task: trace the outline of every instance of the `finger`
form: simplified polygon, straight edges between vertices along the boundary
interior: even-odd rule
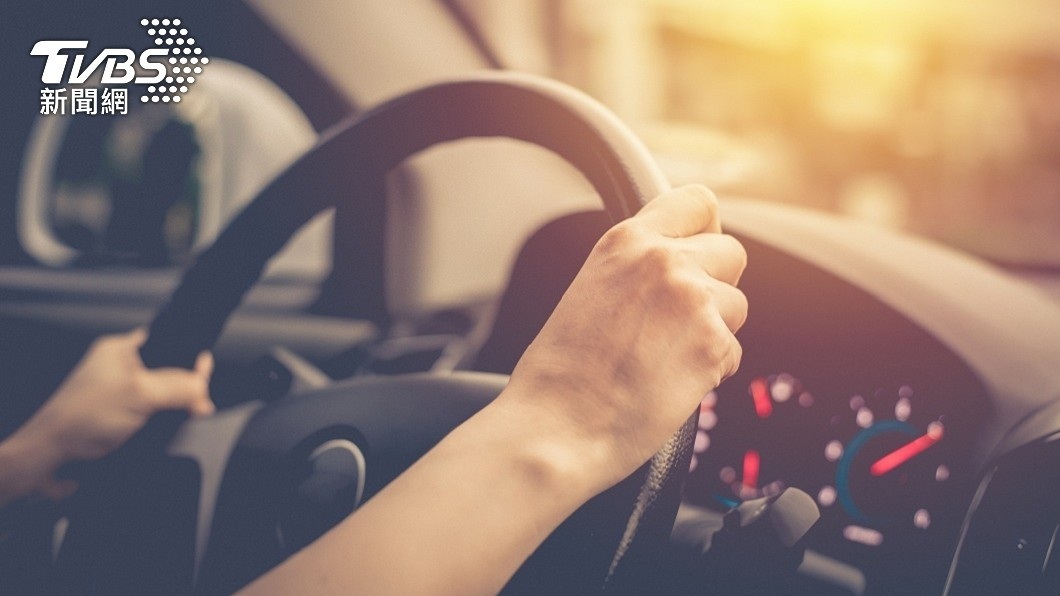
[[[716,380],[719,385],[726,379],[732,376],[737,371],[741,361],[743,350],[741,345],[733,332],[720,330],[714,336],[716,347],[715,351],[717,355],[711,365],[717,367],[715,371],[717,375]],[[715,311],[710,315],[714,320],[714,324],[719,325],[723,323],[719,312]]]
[[[210,416],[216,412],[216,407],[208,395],[197,400],[191,404],[188,409],[189,413],[194,416]]]
[[[137,328],[122,334],[115,336],[124,344],[128,344],[135,348],[141,347],[148,337],[148,333],[145,327],[137,327]]]
[[[211,377],[215,364],[214,358],[211,352],[207,351],[203,351],[197,357],[194,368],[195,373],[201,376],[208,381]]]
[[[726,369],[722,379],[727,379],[737,372],[742,360],[743,348],[735,335],[730,335],[730,340],[728,344],[728,349],[724,358],[726,365]]]
[[[736,333],[746,321],[748,310],[748,303],[744,293],[732,285],[710,278],[708,282],[711,287],[712,303],[726,326],[732,333]]]
[[[186,410],[193,415],[207,415],[212,413],[215,409],[208,392],[208,383],[206,378],[196,372],[173,368],[150,370],[141,386],[144,399],[153,410]]]
[[[207,390],[205,394],[193,404],[189,410],[191,414],[201,416],[211,415],[216,411],[216,407],[209,396],[209,382],[215,367],[215,361],[211,352],[207,351],[203,351],[198,356],[195,365],[195,373],[201,377],[206,384]]]
[[[741,243],[733,237],[725,234],[703,233],[677,240],[682,251],[689,256],[713,278],[735,286],[738,282],[746,266],[746,252]]]
[[[702,186],[692,185],[672,190],[662,194],[648,203],[633,217],[653,231],[668,237],[681,238],[704,232],[721,233],[720,221],[717,216],[717,199],[711,191]]]

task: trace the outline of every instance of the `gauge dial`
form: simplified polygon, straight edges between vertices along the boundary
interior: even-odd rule
[[[699,423],[691,465],[701,502],[725,509],[745,500],[776,494],[792,485],[815,497],[830,530],[850,541],[874,547],[883,542],[884,532],[900,527],[915,531],[933,527],[933,503],[950,480],[947,421],[917,402],[910,387],[877,391],[869,396],[815,396],[793,375],[783,373],[751,377],[739,392],[726,387],[707,395],[701,403]]]
[[[712,391],[701,401],[699,423],[691,466],[692,470],[698,469],[701,461],[710,455],[712,462],[721,463],[714,470],[712,498],[727,507],[744,500],[777,494],[790,484],[778,474],[785,466],[767,442],[755,439],[757,432],[744,433],[735,446],[730,435],[722,434],[726,444],[722,450],[711,452],[712,433],[718,422],[718,394]],[[741,399],[740,410],[752,412],[758,423],[768,427],[783,426],[797,418],[789,410],[807,409],[813,405],[813,398],[792,375],[783,373],[775,375],[756,377],[748,384],[746,396]]]
[[[855,523],[878,527],[907,525],[926,530],[931,524],[931,510],[925,499],[932,493],[933,485],[949,480],[950,468],[944,460],[939,446],[946,437],[944,420],[937,419],[920,426],[910,421],[913,415],[912,390],[902,386],[893,411],[875,411],[859,396],[851,397],[850,405],[858,431],[847,443],[834,439],[825,444],[824,457],[836,466],[834,487],[824,487],[817,495],[819,505],[827,507],[837,503]],[[874,534],[854,529],[848,538],[856,542],[874,543]]]

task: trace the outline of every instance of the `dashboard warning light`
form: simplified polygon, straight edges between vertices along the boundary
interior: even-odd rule
[[[756,378],[750,384],[749,390],[753,399],[756,414],[761,418],[767,418],[772,414],[773,408],[772,401],[764,378]]]

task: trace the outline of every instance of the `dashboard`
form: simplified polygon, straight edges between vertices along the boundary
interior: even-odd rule
[[[745,350],[740,371],[703,399],[685,503],[723,513],[743,500],[775,494],[787,487],[801,488],[816,501],[822,517],[806,537],[805,546],[863,572],[868,593],[942,593],[968,511],[988,461],[997,456],[1000,440],[1020,418],[1056,399],[1056,375],[1024,365],[1025,374],[1042,374],[1042,392],[1034,396],[1025,393],[1015,365],[996,375],[988,361],[1017,355],[1033,363],[1055,342],[1056,309],[980,263],[972,264],[924,243],[902,247],[906,239],[825,216],[729,200],[722,218],[747,249],[750,263],[740,284],[752,306],[747,323],[738,335]],[[1024,327],[996,309],[1000,297],[1023,304],[1038,318],[1040,329]],[[1055,430],[1043,425],[1024,437],[1040,436]],[[983,328],[1010,324],[1011,339],[996,329]],[[916,250],[917,260],[905,258],[904,249]]]
[[[750,261],[740,285],[751,303],[750,317],[739,335],[745,353],[740,371],[704,399],[684,501],[691,505],[724,513],[736,502],[794,487],[807,491],[821,509],[821,519],[806,537],[805,547],[862,573],[867,594],[940,594],[946,585],[981,587],[976,571],[1005,586],[1028,565],[984,566],[976,561],[999,561],[1008,545],[1025,543],[1045,557],[1059,519],[1055,505],[1060,457],[1055,441],[1023,458],[1020,451],[1060,431],[1060,372],[1055,365],[1060,319],[1054,304],[991,268],[934,246],[832,217],[774,205],[728,200],[722,202],[726,229],[744,242]],[[304,468],[286,468],[291,452],[312,460],[318,451],[302,449],[315,439],[361,441],[376,447],[375,467],[368,467],[366,495],[378,489],[380,451],[398,454],[381,468],[400,471],[500,387],[456,378],[475,390],[453,402],[454,386],[426,393],[419,378],[402,381],[376,396],[382,378],[358,380],[367,395],[355,399],[345,383],[311,401],[299,396],[265,407],[260,404],[192,425],[170,453],[199,462],[204,471],[200,482],[188,481],[184,489],[200,493],[198,511],[179,509],[178,504],[197,500],[167,484],[158,492],[173,500],[169,522],[184,529],[181,535],[153,531],[184,557],[165,558],[128,549],[115,556],[121,570],[139,553],[143,570],[153,561],[172,561],[180,574],[193,567],[201,583],[231,591],[278,560],[276,517],[285,520],[286,490],[304,485]],[[284,541],[316,535],[360,502],[360,492],[323,499],[326,515],[317,527],[284,526]],[[71,296],[71,304],[42,304],[42,311],[0,313],[78,329],[90,321],[68,316],[87,296]],[[5,312],[47,289],[42,280],[13,271]],[[238,353],[263,342],[252,333],[237,341]],[[224,479],[224,462],[230,462],[237,475]],[[161,478],[166,482],[188,471],[183,468]],[[272,304],[264,294],[249,306]],[[950,565],[963,548],[965,564]],[[348,427],[361,434],[330,435]],[[291,407],[306,408],[302,416],[288,414]],[[162,497],[157,497],[148,513],[158,512]]]
[[[743,239],[753,258],[741,284],[754,308],[740,337],[746,351],[740,371],[702,401],[686,502],[722,512],[743,500],[776,494],[790,485],[805,491],[815,499],[823,517],[807,537],[806,547],[859,568],[872,588],[921,586],[927,592],[940,593],[977,472],[969,454],[991,411],[985,388],[973,372],[937,339],[871,295],[815,267],[793,259],[759,243]]]

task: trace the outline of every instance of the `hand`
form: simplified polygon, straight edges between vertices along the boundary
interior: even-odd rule
[[[715,197],[705,188],[694,186],[670,191],[647,204],[636,216],[615,226],[603,236],[553,313],[514,370],[505,398],[518,399],[529,420],[552,420],[561,425],[551,433],[577,438],[577,452],[590,457],[601,474],[599,490],[625,477],[661,447],[694,410],[703,396],[736,370],[743,352],[734,334],[746,320],[747,301],[735,286],[746,264],[746,254],[736,239],[721,233]]]
[[[2,479],[7,490],[0,486],[0,502],[6,493],[38,493],[51,498],[60,498],[75,490],[73,482],[56,480],[53,475],[59,467],[69,461],[98,459],[120,446],[145,424],[150,416],[161,410],[185,410],[196,416],[212,414],[215,408],[208,395],[208,384],[213,366],[212,356],[207,352],[200,354],[192,371],[172,368],[146,369],[137,352],[147,337],[144,330],[137,330],[124,334],[103,337],[93,343],[86,354],[51,397],[32,418],[0,446],[15,467],[9,467]]]

